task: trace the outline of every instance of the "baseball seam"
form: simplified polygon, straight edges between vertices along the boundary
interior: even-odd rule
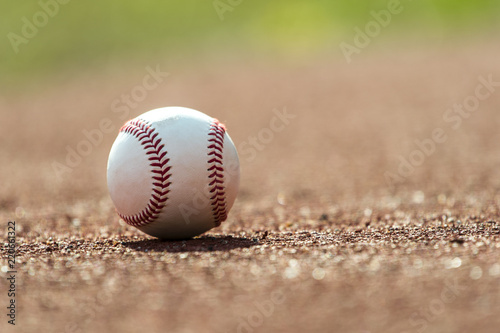
[[[214,119],[210,125],[210,128],[208,134],[208,161],[209,181],[210,203],[212,207],[212,215],[216,226],[220,226],[221,223],[227,219],[226,197],[224,179],[224,171],[223,156],[225,128],[218,120]]]
[[[170,172],[171,167],[168,164],[170,160],[167,156],[167,151],[163,150],[164,146],[158,132],[146,121],[139,119],[132,119],[122,126],[120,132],[129,134],[137,138],[145,151],[151,166],[153,189],[148,203],[142,211],[134,215],[129,215],[117,214],[128,224],[137,227],[145,225],[150,223],[157,219],[162,210],[165,206],[168,199],[169,187],[171,183],[169,180],[172,174]]]

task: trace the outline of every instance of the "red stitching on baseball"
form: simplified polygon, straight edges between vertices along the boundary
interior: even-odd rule
[[[224,181],[223,150],[224,145],[225,127],[218,120],[214,119],[210,126],[208,143],[208,160],[209,168],[206,170],[211,172],[208,176],[210,180],[209,185],[209,190],[212,195],[210,198],[212,209],[212,214],[216,226],[218,226],[227,219],[226,199]]]
[[[161,211],[165,206],[168,199],[167,194],[170,192],[169,187],[171,184],[168,179],[172,176],[169,172],[171,168],[168,164],[170,160],[167,156],[167,151],[163,151],[164,145],[161,141],[161,138],[157,138],[159,133],[145,121],[138,119],[134,119],[127,122],[119,131],[130,134],[137,138],[143,147],[150,162],[152,177],[153,192],[147,205],[140,213],[133,215],[129,215],[117,214],[128,224],[134,226],[142,226],[152,222],[158,217]]]

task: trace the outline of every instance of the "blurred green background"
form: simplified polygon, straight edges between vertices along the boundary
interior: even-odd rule
[[[208,55],[233,53],[275,57],[302,58],[331,52],[333,56],[342,57],[338,44],[344,41],[352,43],[356,26],[361,28],[372,19],[369,12],[386,8],[389,1],[377,0],[275,0],[271,1],[229,0],[136,1],[124,0],[95,1],[59,0],[67,4],[58,4],[57,13],[48,19],[32,37],[19,44],[17,54],[12,45],[12,35],[23,36],[22,30],[26,20],[32,22],[45,4],[53,9],[55,0],[29,1],[4,1],[0,2],[0,32],[2,39],[0,46],[0,84],[21,83],[41,76],[50,75],[70,69],[102,68],[118,62],[150,57],[169,58],[202,57]],[[385,40],[418,41],[440,43],[457,37],[486,35],[494,33],[499,28],[500,0],[401,0],[404,11],[392,17],[391,25],[383,29],[379,38]],[[36,18],[44,23],[43,13]]]

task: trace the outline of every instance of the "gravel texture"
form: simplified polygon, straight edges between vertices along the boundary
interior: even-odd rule
[[[2,140],[10,140],[2,152],[0,217],[5,229],[1,234],[0,306],[6,313],[8,256],[7,221],[16,220],[16,326],[11,328],[2,312],[0,332],[420,332],[498,332],[500,304],[500,89],[486,99],[456,128],[442,118],[449,108],[474,94],[480,76],[500,81],[499,47],[480,43],[387,53],[368,51],[347,67],[342,59],[318,59],[315,63],[277,64],[228,59],[171,68],[171,77],[130,113],[130,118],[156,106],[183,105],[202,110],[224,121],[241,154],[242,178],[240,194],[228,220],[219,227],[191,240],[164,242],[150,237],[119,221],[105,189],[106,157],[116,132],[104,134],[101,142],[69,172],[59,175],[52,169],[53,161],[64,162],[67,146],[74,147],[84,138],[81,130],[95,128],[104,116],[112,120],[117,130],[123,121],[109,109],[113,100],[142,80],[144,72],[116,78],[95,72],[69,83],[56,80],[42,87],[3,97],[0,102]],[[436,128],[442,128],[447,137],[413,170],[394,182],[387,182],[386,171],[397,175],[401,157],[408,158],[418,147],[415,141],[429,139]],[[250,150],[249,142],[283,110],[294,116],[269,140]]]

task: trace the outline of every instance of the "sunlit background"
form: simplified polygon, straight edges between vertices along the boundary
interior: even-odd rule
[[[251,332],[424,332],[497,332],[500,325],[498,220],[500,215],[500,0],[53,0],[0,0],[0,201],[1,241],[7,233],[6,221],[17,220],[19,308],[19,331],[33,332],[235,332],[277,290],[284,290],[286,298]],[[240,191],[226,222],[196,240],[173,243],[153,240],[119,219],[107,190],[106,167],[110,149],[123,122],[152,109],[172,105],[195,108],[224,122],[239,153],[241,169]],[[0,308],[7,309],[7,279],[0,278]],[[451,302],[443,300],[449,282],[461,286]],[[454,113],[452,107],[463,104],[470,112]]]
[[[62,5],[54,0],[35,1],[1,1],[0,6],[0,48],[0,79],[3,85],[11,86],[15,82],[19,83],[72,70],[100,69],[142,59],[164,59],[199,58],[209,55],[213,56],[242,55],[293,61],[315,57],[319,54],[342,57],[339,45],[343,41],[352,43],[356,27],[364,29],[366,23],[373,19],[370,12],[387,9],[391,1],[381,0],[350,1],[346,0],[317,0],[313,1],[291,0],[259,1],[236,0],[132,1],[125,0],[95,1],[64,0]],[[444,43],[462,38],[474,38],[494,34],[499,26],[500,2],[493,0],[403,0],[399,3],[403,11],[391,17],[391,23],[382,29],[377,39],[368,49],[374,49],[391,40],[393,47],[405,47],[412,43]],[[33,24],[35,29],[28,27],[26,22]],[[49,14],[40,14],[40,10]]]
[[[38,202],[27,194],[30,188],[6,180],[26,177],[23,167],[37,167],[37,171],[29,176],[55,197],[74,187],[55,181],[54,162],[63,163],[69,151],[86,139],[84,132],[97,128],[104,117],[112,120],[115,131],[124,121],[153,108],[171,105],[181,105],[201,110],[226,122],[241,154],[245,156],[242,145],[267,125],[274,109],[288,109],[300,119],[279,136],[251,162],[242,159],[243,170],[256,170],[269,167],[268,158],[273,157],[272,149],[289,148],[304,161],[307,154],[323,168],[323,172],[311,172],[311,176],[331,178],[336,191],[325,188],[325,193],[364,193],[356,187],[371,181],[375,189],[384,185],[384,171],[398,168],[398,155],[407,155],[413,148],[415,138],[425,137],[440,120],[444,109],[468,95],[478,76],[494,72],[500,24],[500,1],[439,0],[303,1],[296,0],[252,1],[247,0],[117,1],[40,0],[36,1],[1,1],[0,6],[0,99],[2,156],[6,160],[16,160],[22,167],[4,165],[5,195]],[[71,197],[89,196],[89,189],[98,189],[100,196],[106,197],[105,164],[115,132],[105,134],[102,140],[67,173],[67,182],[81,180],[82,192],[73,191]],[[148,68],[170,74],[158,86],[134,102],[125,118],[119,118],[113,103],[141,85]],[[273,197],[287,186],[292,189],[314,187],[306,178],[270,172],[269,195]],[[291,170],[286,159],[281,161],[292,174],[306,174],[307,166],[296,162],[296,156],[287,156],[295,162]],[[243,172],[242,189],[251,191],[252,178],[262,175]],[[378,169],[366,169],[364,165],[376,161],[380,164]],[[484,111],[495,115],[494,101],[490,100],[492,107]],[[308,147],[324,148],[322,155]],[[343,175],[354,173],[347,177],[334,176],[334,170]],[[418,176],[407,180],[419,184]]]

